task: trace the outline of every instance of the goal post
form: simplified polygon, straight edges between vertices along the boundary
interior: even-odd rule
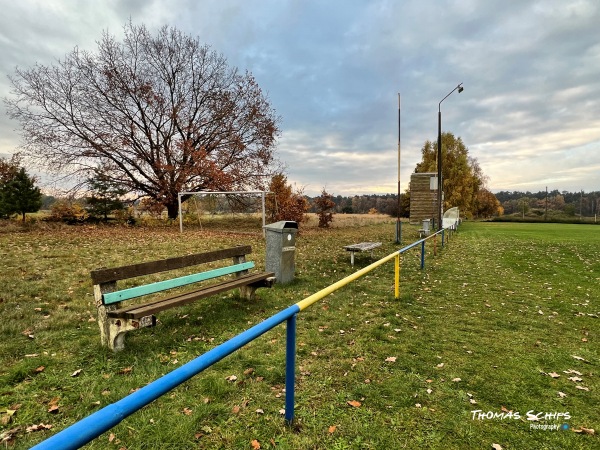
[[[198,191],[194,192],[188,191],[183,191],[178,193],[178,207],[179,217],[180,233],[184,232],[183,231],[183,224],[182,201],[182,197],[188,195],[192,196],[201,195],[226,194],[233,195],[260,195],[261,197],[262,216],[263,234],[264,236],[264,227],[266,224],[266,219],[265,198],[267,191],[262,191],[256,190],[258,191]]]

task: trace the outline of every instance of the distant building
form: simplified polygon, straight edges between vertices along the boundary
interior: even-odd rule
[[[410,224],[421,224],[424,219],[437,219],[436,209],[437,209],[437,173],[414,173],[411,175],[410,188]]]

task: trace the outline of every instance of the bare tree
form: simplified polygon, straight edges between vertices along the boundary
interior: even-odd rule
[[[125,35],[121,43],[105,32],[95,53],[75,49],[53,65],[47,66],[37,64],[31,69],[17,69],[12,78],[12,96],[4,100],[10,116],[21,123],[24,153],[38,160],[48,169],[85,180],[95,168],[100,168],[127,189],[166,207],[170,218],[177,217],[177,192],[204,190],[238,190],[264,187],[270,180],[275,164],[274,152],[279,120],[252,75],[229,67],[224,57],[174,28],[162,27],[154,37],[145,27],[129,24],[124,27]]]

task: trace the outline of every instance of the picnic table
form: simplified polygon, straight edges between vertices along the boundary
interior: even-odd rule
[[[373,256],[373,250],[383,244],[380,242],[362,242],[360,243],[344,246],[344,249],[351,252],[351,265],[354,266],[354,253],[356,252],[371,251],[371,256]]]

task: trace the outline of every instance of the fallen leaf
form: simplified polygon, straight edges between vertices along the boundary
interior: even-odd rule
[[[35,369],[35,370],[36,373],[40,373],[44,371],[45,370],[45,366],[40,366]]]
[[[595,430],[582,427],[578,428],[580,429],[574,429],[573,432],[578,433],[586,434],[590,435],[594,435],[595,434]]]
[[[47,412],[55,414],[59,412],[59,406],[56,404],[51,404]]]
[[[568,395],[563,392],[559,391],[558,394],[559,397],[562,398],[563,398],[567,396]]]
[[[328,428],[328,430],[329,434],[333,434],[336,430],[337,427],[334,425],[333,425]]]
[[[454,382],[458,382],[462,381],[461,378],[454,378],[450,381]]]
[[[468,401],[472,404],[477,404],[477,401],[474,399],[472,398]]]
[[[347,402],[348,406],[349,405],[357,408],[361,406],[361,402],[354,400],[352,400]]]
[[[427,389],[426,393],[427,392],[429,394],[431,394],[433,392],[432,389]]]
[[[588,361],[583,358],[579,356],[575,355],[571,355],[574,359],[585,362],[586,362]]]
[[[254,368],[250,368],[246,369],[243,373],[245,375],[249,375],[253,373],[254,372]]]
[[[440,363],[435,367],[440,368],[444,367],[445,364],[444,363]]]
[[[420,408],[423,406],[419,403],[417,403],[416,402],[415,407]]]
[[[240,411],[240,406],[236,405],[232,408],[232,413],[234,414],[238,414]]]
[[[78,369],[74,371],[71,375],[71,377],[75,377],[79,376],[79,375],[82,371],[82,369]]]
[[[389,357],[384,360],[387,362],[396,362],[397,357]]]
[[[498,444],[494,443],[493,445],[492,443],[492,448],[495,450],[503,450],[503,448]]]
[[[575,382],[579,382],[584,381],[580,378],[575,376],[567,378],[571,381]]]
[[[118,373],[123,375],[130,374],[132,372],[133,368],[134,367],[128,367],[121,369]]]
[[[188,416],[192,414],[193,410],[187,407],[184,407],[182,411],[183,413],[184,414]]]
[[[264,414],[264,410],[259,408],[258,410],[257,408],[255,412],[258,414]]]
[[[253,449],[255,450],[259,450],[261,447],[261,446],[258,440],[254,439],[251,443]]]
[[[559,378],[560,376],[559,374],[555,372],[552,372],[548,374],[550,377],[555,378]]]
[[[279,414],[281,415],[285,415],[286,411],[284,408],[282,408],[279,410]]]
[[[115,440],[115,436],[116,437],[114,433],[110,433],[108,439],[109,443],[111,443]]]
[[[589,388],[584,386],[578,385],[576,386],[575,387],[575,388],[580,390],[589,391]]]
[[[507,413],[513,412],[511,411],[513,410],[508,410],[506,407],[502,406],[501,407],[501,411]]]
[[[572,369],[567,369],[569,370],[563,371],[563,373],[568,374],[574,374],[580,376],[583,374],[577,371]]]
[[[237,376],[235,375],[231,375],[225,378],[228,381],[233,382],[237,380]]]
[[[7,425],[12,421],[12,417],[16,414],[16,409],[10,410],[9,408],[7,411],[6,409],[6,414],[1,416],[0,420],[0,424],[3,425]],[[2,440],[0,440],[0,442],[5,442]]]
[[[41,423],[39,424],[35,424],[30,426],[26,428],[26,432],[29,432],[27,433],[43,430],[47,430],[52,428],[52,425],[48,424]]]

